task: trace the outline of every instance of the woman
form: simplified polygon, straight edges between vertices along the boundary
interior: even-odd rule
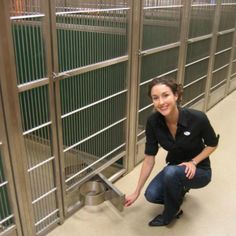
[[[164,204],[164,209],[162,213],[149,222],[149,226],[161,226],[168,225],[174,218],[178,218],[183,212],[180,208],[183,200],[184,194],[191,188],[201,188],[207,185],[211,180],[211,170],[209,156],[216,148],[218,143],[218,139],[207,117],[203,112],[191,109],[178,107],[181,99],[182,91],[182,86],[178,84],[170,78],[156,78],[150,83],[149,90],[149,95],[154,105],[156,111],[148,118],[146,126],[146,133],[145,156],[137,186],[134,192],[125,198],[125,206],[128,207],[139,197],[141,190],[148,178],[154,166],[155,158],[154,158],[158,151],[159,145],[169,152],[166,157],[167,165],[156,176],[151,182],[147,188],[145,194],[146,199],[150,202],[160,204]]]

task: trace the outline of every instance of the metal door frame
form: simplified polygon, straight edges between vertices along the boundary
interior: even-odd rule
[[[12,213],[9,219],[13,219],[14,224],[8,228],[4,229],[4,228],[0,229],[1,230],[3,230],[2,235],[8,234],[14,236],[12,235],[17,235],[21,236],[22,234],[21,224],[20,221],[18,209],[18,204],[16,199],[15,185],[13,179],[13,175],[12,171],[11,166],[12,165],[9,152],[9,148],[6,131],[5,128],[6,127],[5,123],[4,110],[2,101],[1,82],[0,84],[0,152],[1,154],[4,173],[5,181],[2,185],[1,187],[5,186],[6,185],[7,186],[8,200],[10,204],[10,209]],[[1,65],[2,63],[0,58],[0,71],[2,70]],[[2,73],[0,73],[0,78],[2,75]],[[1,52],[1,48],[0,53],[2,56]],[[0,44],[1,46],[1,41]]]

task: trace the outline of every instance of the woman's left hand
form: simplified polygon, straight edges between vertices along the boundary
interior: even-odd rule
[[[188,179],[192,179],[195,175],[196,171],[196,167],[194,163],[191,161],[187,162],[184,162],[178,165],[181,166],[185,166],[185,170],[186,176]]]

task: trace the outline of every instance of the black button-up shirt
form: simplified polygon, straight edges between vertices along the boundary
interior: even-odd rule
[[[146,129],[146,137],[145,154],[153,156],[157,154],[159,146],[163,147],[168,153],[166,158],[166,162],[172,164],[179,164],[182,162],[189,161],[196,156],[203,150],[205,146],[210,146],[215,147],[218,143],[219,136],[216,136],[215,132],[212,127],[205,113],[200,111],[187,108],[179,108],[179,117],[175,139],[171,134],[166,124],[164,117],[158,112],[153,113],[147,120]],[[208,157],[198,164],[198,167],[203,168],[210,168],[210,161]]]

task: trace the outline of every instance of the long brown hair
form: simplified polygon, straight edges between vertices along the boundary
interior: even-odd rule
[[[154,86],[159,84],[163,84],[169,87],[173,93],[174,94],[178,96],[177,104],[180,105],[182,100],[183,88],[183,86],[182,85],[177,83],[175,79],[172,78],[167,76],[162,76],[164,77],[156,78],[155,78],[150,82],[148,90],[148,95],[151,99],[151,91]]]

